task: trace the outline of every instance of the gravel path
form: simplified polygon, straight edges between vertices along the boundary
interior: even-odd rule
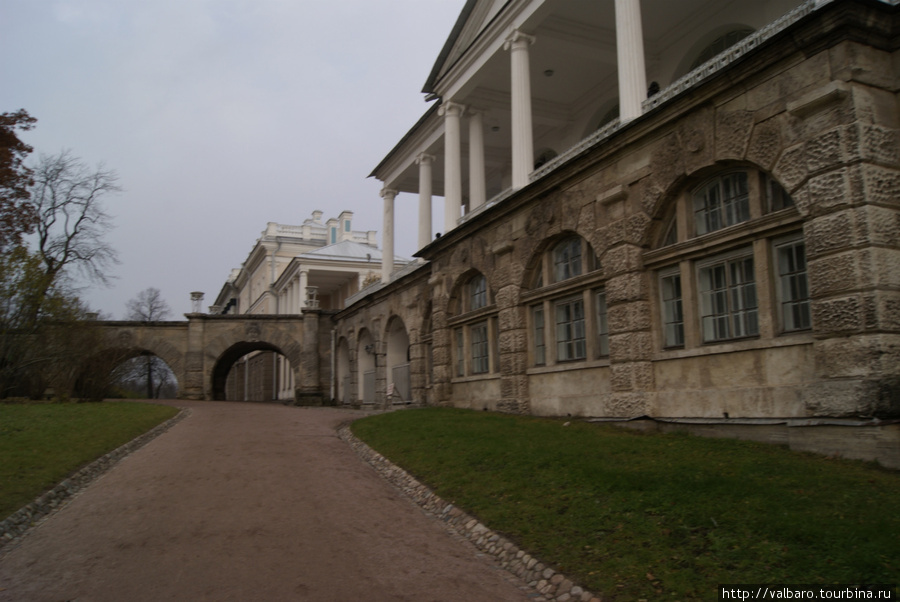
[[[121,462],[21,540],[3,550],[0,560],[0,601],[230,601],[480,601],[529,600],[527,590],[461,538],[452,536],[439,521],[429,517],[382,479],[336,436],[337,426],[363,413],[331,409],[307,409],[265,404],[178,401],[172,404],[190,407],[193,414]]]

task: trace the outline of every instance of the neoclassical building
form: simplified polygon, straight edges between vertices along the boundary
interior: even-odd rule
[[[872,427],[872,446],[896,446],[900,399],[900,182],[898,8],[895,2],[872,0],[770,0],[725,2],[710,0],[471,0],[467,2],[423,86],[429,108],[371,172],[383,185],[385,258],[393,256],[395,206],[419,212],[418,262],[402,266],[383,261],[380,281],[357,292],[334,314],[336,400],[345,403],[384,403],[403,398],[422,403],[537,414],[623,419],[647,416],[662,422],[832,424]]]
[[[383,253],[377,248],[375,231],[355,231],[352,227],[353,212],[344,211],[337,217],[322,221],[322,211],[314,211],[311,217],[298,226],[269,222],[240,268],[233,269],[210,309],[210,314],[301,315],[305,311],[320,310],[328,314],[343,308],[346,299],[357,292],[369,281],[379,279]],[[241,358],[230,370],[226,387],[228,399],[261,401],[278,399],[293,400],[295,395],[294,373],[285,355],[272,351],[257,351]],[[409,261],[395,256],[394,263],[401,265]]]

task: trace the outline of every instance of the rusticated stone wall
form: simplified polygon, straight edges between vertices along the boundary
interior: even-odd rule
[[[617,417],[651,416],[721,418],[900,417],[900,114],[897,103],[897,59],[892,44],[896,10],[870,3],[843,3],[816,13],[791,32],[678,99],[629,124],[607,140],[450,231],[420,252],[431,263],[338,315],[337,327],[352,343],[354,332],[397,316],[407,325],[418,362],[412,370],[426,386],[414,387],[417,401],[520,412]],[[584,290],[605,291],[609,332],[609,356],[543,367],[535,365],[528,305],[541,297],[531,279],[541,257],[558,239],[574,233],[588,242],[599,264],[596,272],[582,276]],[[753,249],[759,295],[759,336],[704,344],[698,322],[684,323],[686,343],[681,349],[664,347],[657,270],[680,265],[686,278],[683,304],[699,305],[696,262],[738,245]],[[663,229],[680,199],[714,173],[741,167],[779,183],[794,201],[793,209],[759,215],[704,241],[660,246]],[[474,377],[457,375],[454,329],[466,321],[454,304],[464,283],[474,272],[486,276],[490,304],[475,317],[496,320],[497,338],[491,373]],[[805,242],[812,325],[807,331],[780,332],[772,244],[782,235],[800,235]],[[493,398],[474,403],[472,398],[496,390]]]

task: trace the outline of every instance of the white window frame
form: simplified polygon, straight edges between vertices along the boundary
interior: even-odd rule
[[[669,269],[661,270],[658,274],[659,301],[663,340],[664,348],[683,348],[685,344],[685,316],[683,302],[683,279],[679,265]],[[673,296],[666,296],[667,287],[665,282],[670,279],[677,279],[677,293],[673,292]]]
[[[553,301],[556,350],[556,358],[558,363],[587,360],[587,344],[585,314],[585,301],[583,295],[573,297],[568,297]],[[572,310],[564,319],[560,321],[560,311]],[[580,316],[576,315],[576,308],[580,310]]]
[[[782,332],[789,333],[810,330],[812,326],[808,276],[808,267],[805,250],[805,241],[801,233],[775,240],[772,244],[773,248],[772,260],[774,264],[773,271],[775,278],[776,301],[779,326]],[[786,272],[782,263],[782,253],[789,250],[795,250],[802,246],[802,268]],[[801,324],[797,324],[798,317]]]
[[[696,272],[701,337],[704,343],[718,343],[724,341],[759,336],[759,301],[756,278],[756,264],[752,247],[743,247],[696,264]],[[741,270],[745,269],[749,259],[752,281],[741,280],[736,283],[732,267],[741,264]],[[717,286],[709,281],[709,289],[703,284],[710,279],[706,274],[717,268],[723,269],[724,286]],[[746,293],[752,291],[752,306]],[[742,279],[747,274],[741,274]]]

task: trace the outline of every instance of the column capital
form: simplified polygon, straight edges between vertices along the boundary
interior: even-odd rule
[[[523,47],[534,43],[536,39],[534,36],[526,34],[518,30],[514,30],[506,39],[504,43],[504,50],[509,50],[515,46],[518,47]]]
[[[466,106],[462,104],[451,101],[443,102],[439,109],[439,115],[442,116],[448,115],[455,116],[461,116],[465,110]]]
[[[429,154],[423,152],[417,155],[415,160],[416,164],[430,164],[437,158],[433,155]]]
[[[396,197],[398,193],[397,189],[393,189],[385,187],[380,191],[380,195],[382,198],[386,198],[390,197],[392,199]]]

